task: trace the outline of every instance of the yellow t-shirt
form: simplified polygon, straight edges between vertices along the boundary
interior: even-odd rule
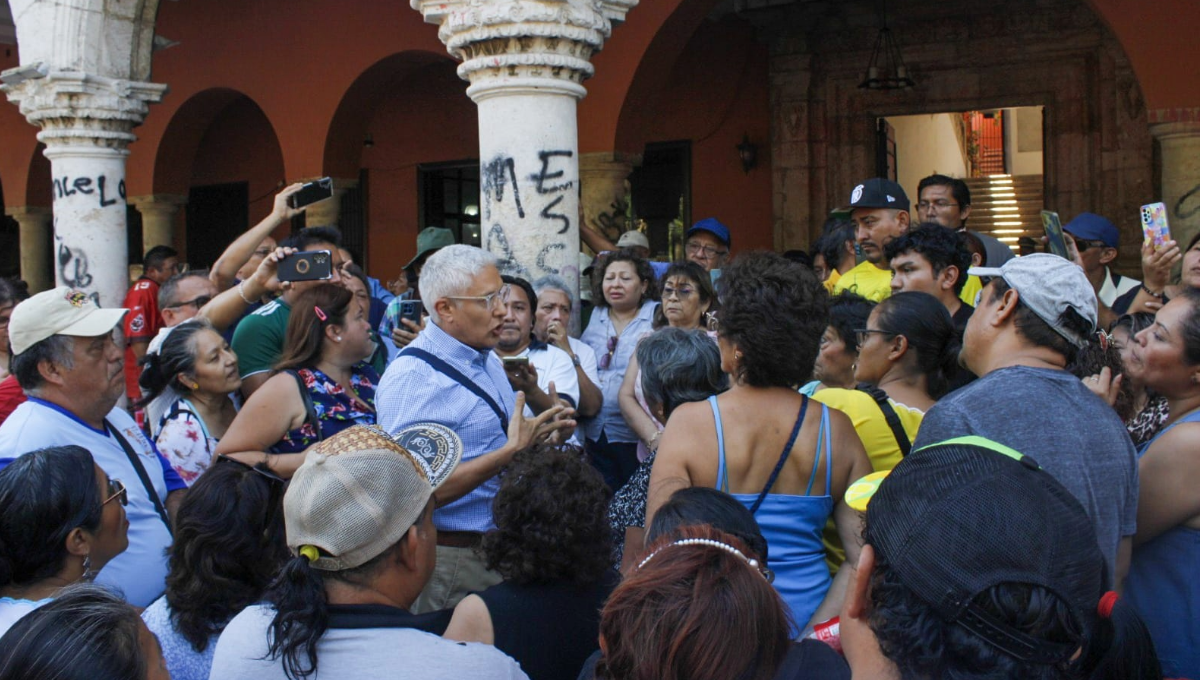
[[[976,296],[982,289],[982,283],[978,276],[970,275],[959,296],[960,300],[968,305],[974,305]]]
[[[880,269],[866,260],[841,276],[832,289],[834,296],[844,290],[849,290],[872,301],[880,302],[890,296],[892,273],[890,269]]]
[[[846,414],[850,419],[863,444],[875,472],[891,470],[904,458],[885,416],[873,397],[862,391],[837,388],[827,388],[814,393],[813,399]],[[828,521],[823,533],[826,550],[826,561],[831,573],[835,573],[845,559],[845,554],[832,517]],[[915,439],[925,412],[889,399],[889,403],[896,413],[911,444]]]
[[[837,283],[842,277],[841,273],[834,268],[830,273],[828,278],[822,283],[828,292],[833,293],[834,288]]]

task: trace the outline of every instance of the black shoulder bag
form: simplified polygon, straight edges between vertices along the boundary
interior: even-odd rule
[[[155,489],[144,466],[141,462],[138,455],[132,448],[128,441],[105,419],[104,423],[106,431],[115,438],[125,453],[147,493],[151,501],[169,533],[173,536],[173,529],[167,512],[163,503]]]
[[[911,443],[896,412],[890,403],[886,394],[883,390],[875,386],[860,382],[856,389],[870,395],[878,405],[898,444],[902,457],[906,457],[911,451]]]

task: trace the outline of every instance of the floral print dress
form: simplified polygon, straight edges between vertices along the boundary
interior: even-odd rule
[[[359,399],[348,393],[334,380],[319,370],[303,368],[296,371],[307,387],[320,428],[319,433],[313,422],[306,422],[299,428],[288,431],[272,449],[273,453],[297,453],[354,425],[372,425],[376,423],[375,402],[375,391],[380,377],[369,364],[361,363],[352,368],[351,383]]]

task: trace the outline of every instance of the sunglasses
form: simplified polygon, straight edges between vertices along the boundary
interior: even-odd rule
[[[607,353],[603,355],[598,363],[599,370],[608,370],[611,364],[614,352],[618,343],[618,336],[612,336],[608,339],[607,346]]]
[[[1074,241],[1078,252],[1082,253],[1093,247],[1103,248],[1107,247],[1105,243],[1098,241],[1089,241],[1076,238]]]
[[[108,478],[107,489],[108,497],[102,503],[103,506],[114,500],[118,500],[122,506],[128,506],[128,494],[125,486],[119,479]]]
[[[197,310],[201,309],[212,300],[212,296],[202,295],[191,300],[179,302],[169,306],[166,308],[171,309],[178,308],[190,305],[194,305]]]

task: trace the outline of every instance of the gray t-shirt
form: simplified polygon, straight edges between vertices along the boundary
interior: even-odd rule
[[[492,646],[476,643],[458,643],[413,628],[375,628],[347,629],[329,628],[321,638],[317,646],[318,669],[308,680],[364,678],[404,678],[409,680],[529,680],[515,661]],[[268,659],[267,635],[274,613],[270,605],[254,605],[241,612],[227,625],[217,643],[210,677],[215,680],[287,680],[281,659]]]
[[[1060,481],[1080,502],[1095,523],[1099,546],[1107,561],[1110,575],[1114,574],[1119,539],[1135,534],[1138,491],[1137,454],[1124,425],[1112,409],[1084,386],[1080,380],[1065,371],[1019,366],[999,369],[948,395],[925,414],[913,450],[952,438],[970,435],[980,436],[1005,445],[1031,457]]]

